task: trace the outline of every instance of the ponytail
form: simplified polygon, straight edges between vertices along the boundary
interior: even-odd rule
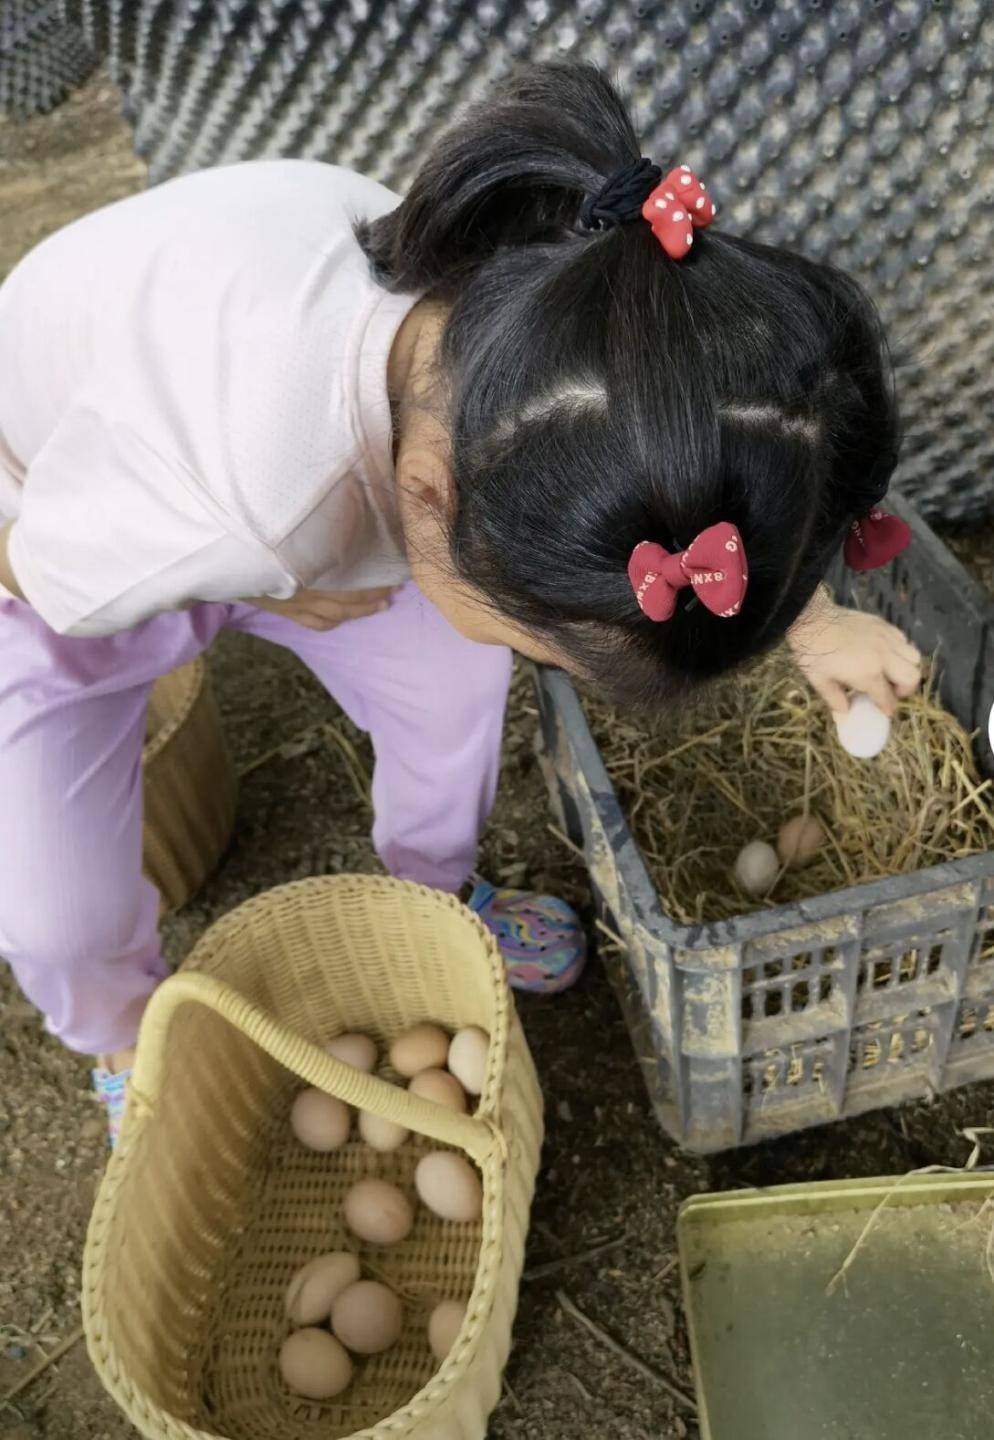
[[[435,143],[401,205],[388,215],[359,225],[357,235],[381,283],[392,290],[442,294],[453,289],[465,275],[500,249],[558,240],[575,225],[584,197],[596,191],[615,170],[639,158],[638,142],[624,106],[605,76],[592,65],[552,64],[527,68],[502,85],[498,95],[471,108],[458,126]]]

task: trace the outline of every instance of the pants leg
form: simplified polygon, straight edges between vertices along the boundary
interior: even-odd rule
[[[9,962],[24,993],[45,1014],[47,1028],[71,1048],[90,1054],[120,1050],[134,1043],[147,999],[165,973],[158,941],[158,892],[142,877],[142,755],[148,694],[156,677],[198,655],[224,621],[227,607],[211,606],[159,617],[126,633],[100,640],[59,638],[25,604],[0,600],[0,954]]]
[[[355,723],[370,734],[375,751],[373,840],[378,854],[390,874],[445,890],[457,892],[475,866],[480,833],[493,804],[498,780],[502,727],[513,658],[507,649],[476,644],[461,637],[411,583],[396,595],[387,611],[320,634],[263,611],[238,606],[233,624],[292,650],[308,665]]]

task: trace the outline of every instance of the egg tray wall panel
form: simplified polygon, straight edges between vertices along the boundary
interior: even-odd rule
[[[832,261],[861,278],[881,308],[893,346],[906,428],[900,483],[926,516],[964,521],[994,508],[989,376],[994,368],[994,124],[994,9],[988,0],[476,0],[70,0],[92,44],[106,47],[153,182],[206,165],[263,156],[312,156],[353,167],[402,190],[427,146],[460,106],[521,61],[573,55],[606,66],[632,99],[648,152],[665,164],[686,160],[706,176],[730,230]]]
[[[52,110],[91,75],[98,63],[98,53],[87,37],[78,15],[68,0],[3,0],[0,4],[0,111],[20,121]]]
[[[994,852],[720,922],[688,927],[666,915],[607,774],[576,693],[563,673],[535,670],[541,720],[540,756],[557,820],[585,855],[599,912],[622,943],[601,946],[659,1119],[673,1139],[698,1152],[728,1149],[994,1076]],[[915,529],[914,562],[839,583],[846,596],[903,624],[925,652],[938,652],[940,692],[947,706],[971,732],[982,723],[977,760],[990,775],[994,762],[985,741],[987,688],[981,669],[991,646],[994,609],[944,545],[908,505],[899,499],[894,506]]]

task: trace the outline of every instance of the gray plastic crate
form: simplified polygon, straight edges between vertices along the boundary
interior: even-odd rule
[[[994,852],[713,924],[679,925],[665,914],[620,806],[572,685],[560,671],[536,670],[544,766],[554,804],[566,832],[584,850],[597,903],[608,924],[625,940],[625,954],[605,946],[604,962],[616,988],[660,1123],[682,1145],[699,1152],[719,1151],[994,1076]],[[977,758],[989,773],[994,768],[985,741],[987,716],[994,696],[994,612],[986,597],[923,520],[896,499],[890,505],[913,524],[915,547],[888,569],[839,582],[862,608],[877,610],[901,626],[925,652],[939,652],[941,697],[969,730],[981,729]]]

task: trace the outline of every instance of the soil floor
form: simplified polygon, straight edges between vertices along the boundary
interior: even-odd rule
[[[562,999],[524,999],[519,1007],[546,1091],[548,1135],[529,1245],[528,1269],[561,1261],[555,1273],[525,1277],[505,1393],[491,1425],[492,1440],[675,1440],[698,1435],[691,1413],[672,1400],[666,1386],[606,1348],[560,1303],[558,1291],[662,1380],[692,1394],[693,1386],[675,1262],[675,1219],[680,1202],[700,1191],[826,1178],[896,1173],[931,1164],[963,1165],[971,1148],[959,1132],[990,1121],[994,1087],[987,1085],[706,1160],[683,1154],[665,1137],[652,1113],[622,1016],[596,956],[581,984]],[[0,986],[0,1398],[77,1328],[81,1254],[87,1218],[105,1155],[102,1118],[89,1094],[86,1063],[51,1042],[2,969]],[[229,738],[243,777],[235,841],[218,873],[195,902],[166,924],[168,951],[177,962],[210,922],[247,897],[288,879],[320,873],[373,868],[366,807],[357,797],[333,734],[349,730],[322,689],[287,655],[242,637],[223,637],[210,659]],[[97,82],[52,114],[19,127],[0,121],[0,275],[43,236],[75,216],[143,185],[111,88]],[[549,832],[550,812],[533,748],[536,717],[526,676],[517,682],[507,728],[506,763],[498,805],[486,837],[482,869],[493,879],[561,894],[592,917],[586,871]],[[79,1342],[9,1403],[0,1399],[0,1435],[7,1440],[123,1440],[136,1434],[103,1392]],[[994,531],[985,527],[956,542],[981,572],[994,556]],[[606,1241],[615,1246],[589,1261],[581,1253]]]

